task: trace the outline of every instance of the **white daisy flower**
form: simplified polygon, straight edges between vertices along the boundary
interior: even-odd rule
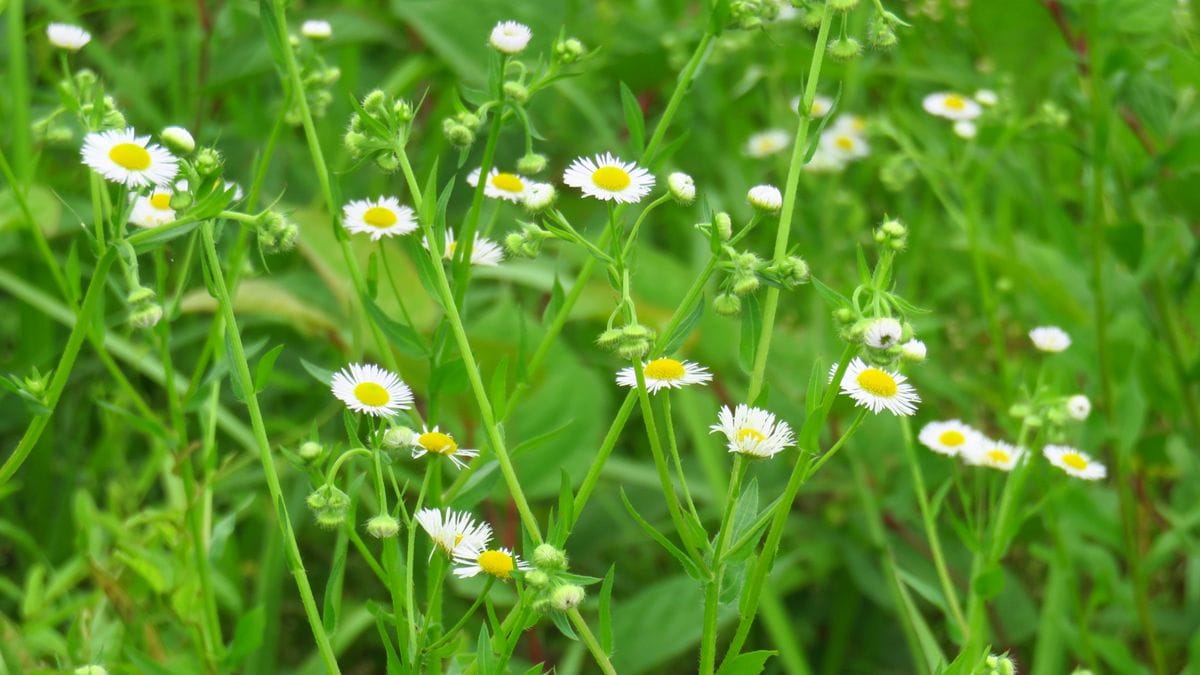
[[[819,145],[808,163],[803,166],[804,170],[811,173],[835,173],[843,171],[846,165],[846,161],[836,153],[831,152]]]
[[[923,427],[918,435],[919,442],[935,452],[949,456],[957,456],[966,453],[972,445],[981,442],[983,438],[980,433],[965,423],[955,420],[929,422]]]
[[[413,397],[411,389],[395,374],[373,364],[352,364],[334,374],[331,383],[332,394],[345,403],[352,411],[375,416],[392,416],[398,412],[412,407]]]
[[[1066,402],[1066,409],[1069,416],[1078,421],[1086,420],[1092,409],[1092,405],[1089,398],[1083,394],[1077,394],[1068,398]]]
[[[332,37],[332,26],[328,21],[322,20],[307,20],[302,23],[301,32],[303,36],[312,40],[323,40]]]
[[[822,132],[820,138],[820,147],[829,154],[838,158],[843,162],[853,161],[870,155],[870,146],[861,134],[853,131],[848,127],[835,127]]]
[[[995,91],[988,89],[979,89],[974,95],[974,100],[984,106],[991,107],[997,105],[999,99]]]
[[[437,425],[431,430],[424,426],[421,434],[415,436],[412,440],[412,458],[418,459],[428,454],[442,455],[446,457],[461,469],[467,466],[463,458],[470,459],[480,455],[477,449],[460,448],[451,435],[440,431]]]
[[[855,400],[857,405],[867,408],[876,414],[885,409],[896,415],[905,416],[915,414],[916,404],[920,402],[920,397],[905,376],[868,365],[861,358],[855,358],[848,365],[840,384],[841,391]]]
[[[491,168],[484,189],[485,196],[495,199],[500,199],[514,203],[522,202],[528,189],[533,183],[515,173],[501,172],[495,168]],[[467,182],[473,187],[478,186],[481,169],[477,168],[468,175]]]
[[[77,51],[90,42],[91,34],[81,27],[75,25],[63,23],[50,23],[47,27],[46,32],[48,40],[55,47],[71,51]]]
[[[139,195],[133,196],[133,203],[128,222],[136,227],[151,228],[170,223],[176,219],[176,213],[171,207],[173,192],[170,188],[157,188],[148,195]]]
[[[912,339],[901,345],[901,356],[904,360],[915,363],[923,362],[927,356],[927,347],[923,341],[916,339]]]
[[[497,50],[505,54],[512,55],[518,54],[526,48],[532,36],[531,30],[525,25],[515,21],[504,21],[497,24],[490,33],[489,44]]]
[[[415,212],[408,206],[401,205],[396,197],[384,196],[374,199],[365,199],[352,201],[345,205],[343,211],[343,226],[352,234],[368,234],[372,241],[378,241],[384,237],[399,236],[410,233],[417,228]]]
[[[747,140],[744,150],[746,155],[755,158],[761,158],[776,154],[789,147],[792,139],[788,132],[778,129],[768,129],[754,134]]]
[[[863,116],[851,113],[845,113],[836,118],[830,128],[842,132],[861,136],[866,132],[867,126],[867,120]]]
[[[606,153],[593,158],[583,157],[575,159],[564,174],[564,184],[579,189],[587,196],[602,200],[623,203],[636,203],[645,197],[655,185],[655,177],[645,169],[638,167],[635,163],[622,161],[610,153]]]
[[[953,123],[953,132],[959,137],[968,140],[974,139],[977,135],[978,130],[974,122],[967,120],[960,120]]]
[[[530,569],[529,565],[506,548],[486,549],[482,546],[474,549],[464,551],[454,556],[454,560],[459,566],[452,571],[458,578],[468,578],[484,573],[503,581],[510,579],[513,571],[526,571]]]
[[[682,205],[689,205],[695,200],[696,194],[696,189],[694,181],[690,175],[680,172],[674,172],[669,175],[667,181],[669,190],[673,198]]]
[[[1106,467],[1078,449],[1068,446],[1048,445],[1043,448],[1043,454],[1050,463],[1060,468],[1070,475],[1086,480],[1100,480],[1105,478],[1107,474]]]
[[[758,458],[769,458],[796,444],[792,429],[785,421],[777,420],[774,414],[762,409],[740,404],[732,411],[727,407],[723,407],[718,414],[718,423],[710,427],[712,433],[721,432],[726,438],[728,451]]]
[[[424,508],[416,513],[415,519],[439,548],[452,557],[473,550],[485,549],[492,536],[492,528],[488,524],[474,521],[470,513],[444,509]]]
[[[972,120],[980,116],[982,109],[979,103],[974,100],[956,93],[944,92],[937,92],[924,97],[922,104],[925,111],[932,115],[956,121]]]
[[[751,188],[747,194],[747,200],[750,205],[757,209],[768,212],[776,212],[781,208],[783,201],[782,195],[778,188],[770,185],[759,185]]]
[[[170,152],[158,145],[149,143],[150,136],[137,136],[132,128],[89,133],[85,137],[81,152],[83,163],[110,181],[132,187],[141,187],[169,185],[178,171],[178,162]]]
[[[1066,350],[1071,344],[1071,338],[1067,333],[1057,326],[1043,326],[1032,329],[1029,333],[1029,337],[1037,349],[1044,352],[1057,353]]]
[[[498,266],[504,259],[504,252],[502,246],[492,240],[476,234],[471,253],[471,264],[481,266]],[[452,231],[447,229],[445,233],[445,242],[442,255],[445,260],[453,260],[457,249],[457,242]],[[423,238],[422,243],[427,250],[431,250],[427,239]]]
[[[888,349],[896,345],[901,338],[903,328],[898,320],[889,317],[876,319],[869,324],[864,332],[864,341],[867,346],[876,349]]]
[[[993,468],[1004,471],[1011,471],[1025,454],[1025,450],[1008,443],[995,440],[979,435],[976,441],[966,446],[961,455],[968,464]]]
[[[655,393],[663,388],[680,388],[684,386],[696,384],[706,384],[712,380],[712,374],[704,367],[689,361],[681,361],[669,358],[658,358],[643,364],[643,374],[648,392]],[[623,387],[637,388],[637,378],[632,366],[618,371],[617,383]]]

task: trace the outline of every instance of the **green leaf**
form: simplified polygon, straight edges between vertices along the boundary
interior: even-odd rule
[[[734,658],[723,662],[718,670],[718,675],[757,675],[763,671],[767,660],[776,655],[776,651],[761,650],[741,654]]]
[[[611,654],[613,650],[612,605],[612,592],[615,575],[615,562],[610,567],[603,581],[598,597],[598,622],[599,640],[602,650],[607,654]]]
[[[630,142],[634,150],[636,157],[641,158],[644,152],[644,141],[645,125],[643,113],[636,97],[625,83],[621,81],[620,89],[623,111],[627,130],[629,134]]]
[[[972,583],[972,588],[975,594],[981,598],[987,600],[995,597],[1003,590],[1005,581],[1003,569],[998,565],[994,565],[986,569],[976,576]]]
[[[334,372],[315,365],[302,358],[301,357],[300,361],[303,368],[317,381],[326,386],[330,386]]]
[[[701,580],[705,577],[691,558],[667,539],[668,538],[659,532],[638,513],[626,496],[624,489],[621,489],[620,494],[623,503],[628,513],[643,530],[681,564],[688,575],[697,580]]]
[[[740,363],[745,372],[750,373],[754,363],[757,347],[762,331],[762,308],[755,295],[748,295],[744,297],[741,326],[741,336],[739,354]]]
[[[255,393],[261,392],[266,388],[269,378],[273,372],[274,366],[285,345],[279,344],[261,357],[256,366],[254,381]]]
[[[677,325],[675,329],[665,342],[661,354],[673,354],[680,348],[704,314],[705,303],[703,297],[700,297],[683,320]]]
[[[509,363],[508,356],[506,355],[501,358],[492,374],[489,390],[493,413],[496,419],[503,420],[507,412],[508,392],[508,369]]]
[[[551,297],[542,315],[542,324],[548,326],[557,314],[563,305],[565,300],[565,293],[557,273],[555,273],[554,279],[551,291]]]
[[[570,623],[566,614],[559,611],[551,611],[550,615],[555,626],[564,636],[574,641],[579,641],[578,637]]]
[[[257,651],[262,642],[266,625],[266,618],[264,606],[260,604],[248,612],[241,614],[238,619],[233,636],[227,648],[223,661],[226,668],[237,670],[247,657]]]
[[[368,297],[363,297],[363,305],[374,323],[379,326],[390,343],[401,351],[413,356],[423,358],[429,354],[420,336],[413,328],[387,316],[374,300]]]

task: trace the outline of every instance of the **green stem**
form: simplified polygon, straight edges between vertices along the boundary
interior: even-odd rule
[[[670,400],[670,390],[664,390],[661,397],[662,403],[664,425],[666,429],[668,443],[667,447],[685,500],[691,513],[697,522],[701,520],[690,492],[687,483],[678,449]]]
[[[10,98],[12,118],[7,126],[11,128],[15,159],[24,184],[32,178],[33,161],[30,116],[30,98],[26,52],[27,40],[25,20],[24,0],[9,0],[7,9],[8,19],[8,64],[9,74],[6,80],[10,83],[7,93]],[[13,181],[11,185],[16,193],[20,183]]]
[[[715,664],[718,625],[719,593],[724,570],[724,554],[730,526],[741,483],[746,469],[745,461],[740,453],[735,453],[732,470],[724,505],[721,523],[713,553],[714,567],[712,577],[705,585],[705,599],[703,621],[703,632],[701,640],[700,673],[706,675],[714,672]]]
[[[567,613],[570,620],[584,643],[596,661],[602,672],[606,675],[616,675],[616,671],[609,659],[601,647],[577,608],[572,608]]]
[[[286,548],[288,565],[299,591],[303,607],[327,671],[333,673],[340,672],[334,652],[318,611],[313,593],[304,569],[295,534],[287,512],[278,474],[245,352],[232,303],[225,284],[219,257],[215,246],[211,222],[201,224],[202,243],[208,267],[211,287],[216,294],[216,299],[226,324],[235,377],[244,397],[265,477]]]
[[[706,32],[702,37],[680,76],[676,86],[643,154],[643,162],[647,165],[653,165],[659,146],[662,142],[673,118],[687,93],[698,70],[705,58],[712,42],[717,38],[712,32]]]
[[[484,588],[477,596],[474,602],[470,607],[454,625],[444,633],[442,637],[425,648],[425,652],[432,652],[444,646],[450,642],[465,625],[483,603],[495,581],[495,578],[489,575]]]

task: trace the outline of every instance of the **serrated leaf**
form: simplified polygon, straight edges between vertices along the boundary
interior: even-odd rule
[[[760,650],[741,654],[732,659],[725,661],[717,671],[718,675],[758,675],[764,670],[767,660],[778,653],[772,650]]]

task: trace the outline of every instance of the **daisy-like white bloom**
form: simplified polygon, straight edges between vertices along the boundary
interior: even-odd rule
[[[489,173],[484,188],[485,196],[495,199],[500,199],[514,203],[521,202],[525,196],[528,188],[532,183],[518,174],[500,171],[493,167]],[[478,186],[481,169],[477,168],[468,175],[467,181],[473,187]]]
[[[47,38],[52,45],[58,48],[71,51],[77,51],[90,42],[91,34],[81,27],[75,25],[63,23],[50,23],[46,30]]]
[[[956,419],[954,420],[930,422],[923,427],[918,435],[919,442],[935,452],[953,457],[966,453],[975,444],[981,442],[982,434],[966,424]]]
[[[1004,471],[1011,471],[1025,454],[1025,450],[1008,443],[991,439],[980,435],[975,442],[965,447],[962,453],[962,458],[969,464],[993,468]]]
[[[791,136],[785,131],[778,129],[768,129],[754,134],[747,140],[744,150],[746,155],[755,158],[761,158],[776,154],[787,148],[791,142]]]
[[[435,454],[445,456],[461,469],[467,467],[464,458],[469,459],[479,456],[478,449],[468,449],[459,447],[457,443],[450,434],[442,432],[436,426],[431,430],[424,426],[422,433],[412,438],[412,458],[418,459],[428,454]]]
[[[843,127],[835,125],[833,129],[827,129],[821,133],[819,144],[830,155],[837,157],[844,162],[853,161],[868,156],[870,152],[869,144],[860,133],[852,131],[849,127]]]
[[[451,557],[472,550],[485,549],[492,536],[492,528],[488,524],[474,521],[470,513],[445,509],[423,508],[415,514],[416,520],[438,547]]]
[[[1057,353],[1066,350],[1071,344],[1071,338],[1065,331],[1056,326],[1043,326],[1032,329],[1029,333],[1029,337],[1037,349],[1044,352]]]
[[[301,27],[301,34],[305,37],[314,40],[322,40],[330,38],[332,34],[332,26],[328,21],[322,20],[305,20]]]
[[[710,427],[712,433],[720,432],[726,437],[728,451],[756,458],[769,458],[796,444],[792,429],[785,421],[779,420],[769,411],[740,404],[732,411],[727,407],[723,407],[718,414],[718,423]]]
[[[836,130],[861,136],[866,132],[867,126],[867,120],[863,116],[851,113],[847,113],[839,116],[834,121],[831,128]]]
[[[811,117],[816,118],[822,118],[828,114],[831,110],[833,105],[833,99],[822,95],[816,95],[810,110]],[[791,99],[791,108],[798,112],[802,101],[802,97],[798,96]]]
[[[748,192],[747,197],[747,202],[757,209],[769,212],[776,212],[781,208],[783,201],[782,195],[778,188],[770,185],[760,185],[752,187]]]
[[[867,346],[876,349],[888,349],[894,346],[899,342],[902,332],[902,326],[898,320],[889,317],[876,319],[870,323],[864,332],[864,341]]]
[[[402,410],[411,408],[413,400],[412,390],[396,375],[374,364],[352,364],[334,374],[331,383],[332,394],[345,403],[352,411],[375,416],[391,416]]]
[[[452,572],[460,578],[470,578],[482,573],[486,574],[503,581],[509,580],[514,571],[526,571],[531,568],[508,548],[489,549],[481,546],[473,549],[465,550],[455,555],[454,559],[458,566]]]
[[[81,151],[83,163],[110,181],[132,187],[141,187],[169,185],[178,171],[178,162],[170,152],[158,145],[149,142],[150,136],[137,136],[132,127],[120,130],[93,132],[86,135]]]
[[[712,375],[706,368],[690,361],[681,361],[670,358],[658,358],[643,364],[643,374],[648,392],[655,393],[664,387],[674,389],[693,384],[706,384],[712,380]],[[637,387],[637,376],[632,366],[618,371],[617,383],[622,386],[633,388]]]
[[[923,341],[916,339],[911,339],[901,345],[901,357],[905,360],[915,363],[923,362],[926,358],[927,354],[927,347]]]
[[[1068,446],[1048,445],[1043,448],[1043,454],[1050,463],[1060,468],[1070,475],[1086,480],[1100,480],[1105,478],[1107,474],[1106,467],[1078,449]]]
[[[171,207],[171,200],[174,192],[168,188],[156,188],[149,196],[138,195],[133,197],[133,203],[128,222],[136,227],[151,228],[170,223],[175,220],[176,213]]]
[[[512,55],[518,54],[526,48],[532,36],[531,30],[525,25],[515,21],[504,21],[497,24],[490,33],[489,44],[497,50],[505,54]]]
[[[846,165],[845,159],[835,154],[820,146],[816,150],[808,163],[803,166],[804,170],[813,173],[835,173],[843,171]]]
[[[914,414],[920,398],[916,391],[903,375],[869,365],[859,358],[855,358],[848,365],[840,384],[841,391],[855,400],[857,405],[867,408],[876,414],[885,409],[895,415],[906,416]]]
[[[386,237],[406,235],[418,228],[415,213],[410,207],[402,205],[396,197],[386,196],[374,199],[365,199],[352,201],[345,205],[343,211],[343,225],[352,234],[368,234],[373,242]]]
[[[973,139],[977,136],[978,130],[974,122],[967,120],[955,121],[952,128],[955,135],[967,140]]]
[[[690,175],[680,172],[674,172],[669,175],[667,181],[669,191],[674,199],[683,205],[689,205],[695,200],[696,194],[696,189],[694,181]]]
[[[979,103],[972,99],[956,93],[946,92],[937,92],[924,97],[922,104],[925,111],[932,115],[956,121],[967,120],[972,120],[980,116],[982,109]]]
[[[1090,400],[1086,395],[1081,394],[1077,394],[1068,398],[1066,402],[1066,409],[1069,416],[1078,421],[1086,420],[1090,414],[1092,407]]]
[[[481,266],[498,266],[504,259],[504,254],[502,246],[492,240],[476,234],[471,253],[471,264]],[[447,229],[445,233],[445,242],[442,255],[445,260],[453,260],[457,249],[457,242],[451,230]],[[429,242],[423,238],[423,246],[430,251]]]
[[[984,106],[991,107],[997,105],[999,99],[995,91],[988,89],[979,89],[974,95],[974,100]]]
[[[636,203],[645,197],[655,185],[655,177],[645,169],[631,162],[624,162],[610,153],[605,153],[594,157],[583,157],[575,159],[565,172],[563,180],[566,185],[580,189],[587,196],[606,201],[615,201],[621,203]]]

